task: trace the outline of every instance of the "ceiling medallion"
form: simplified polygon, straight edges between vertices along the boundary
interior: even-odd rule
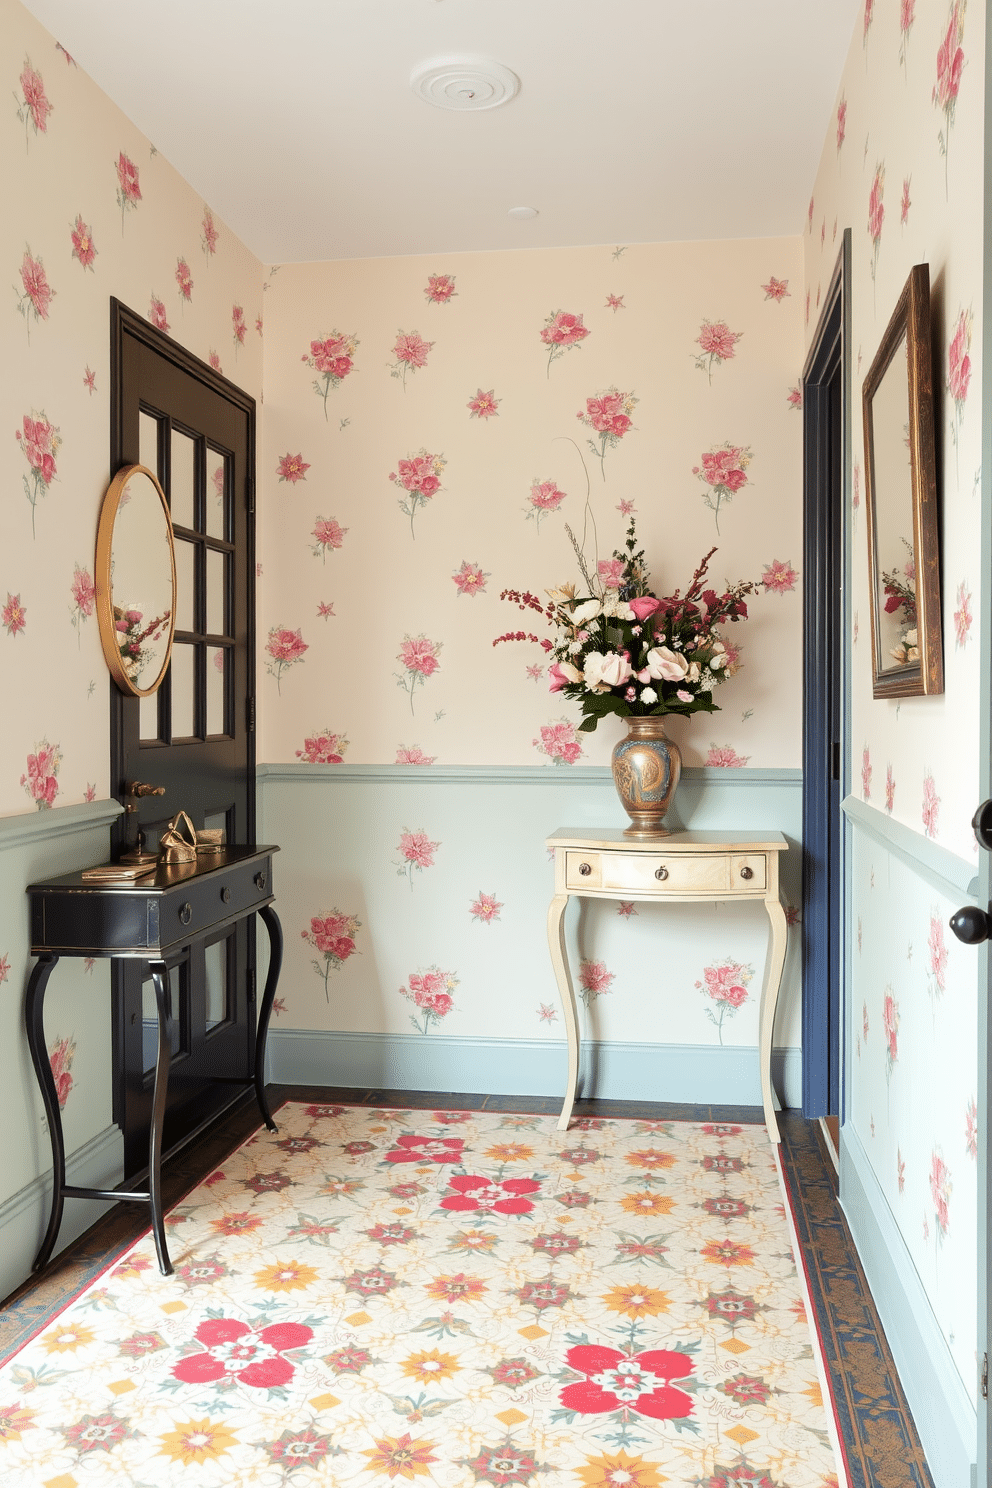
[[[491,60],[476,57],[437,58],[421,64],[411,74],[411,87],[418,96],[436,107],[457,111],[474,111],[492,109],[510,101],[519,92],[520,80],[512,71]]]

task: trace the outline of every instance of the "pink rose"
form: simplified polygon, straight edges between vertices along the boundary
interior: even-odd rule
[[[582,673],[570,663],[564,662],[556,662],[549,668],[549,675],[551,679],[550,692],[557,692],[567,685],[573,684],[582,680]]]
[[[661,679],[671,682],[679,682],[684,679],[690,666],[685,658],[666,647],[659,647],[650,649],[645,657],[647,676],[652,679]]]
[[[651,596],[640,596],[629,600],[629,606],[634,612],[639,622],[644,622],[661,607],[661,601]]]

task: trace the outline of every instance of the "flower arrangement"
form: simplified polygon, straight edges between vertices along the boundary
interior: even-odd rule
[[[750,580],[729,584],[721,595],[703,584],[715,547],[708,552],[696,570],[685,593],[660,598],[651,593],[643,550],[638,549],[633,516],[626,532],[626,550],[598,563],[595,576],[590,573],[584,554],[568,528],[586,590],[581,595],[571,583],[550,591],[547,605],[528,592],[505,590],[500,596],[524,610],[537,611],[557,632],[553,642],[519,630],[496,638],[494,645],[506,640],[527,639],[537,643],[552,657],[550,689],[580,703],[583,716],[578,732],[592,732],[604,716],[641,717],[719,711],[711,692],[731,673],[730,656],[717,627],[748,617],[745,597],[757,587]]]
[[[113,605],[113,611],[115,628],[122,667],[131,681],[137,686],[141,672],[151,658],[151,643],[160,640],[169,622],[171,611],[167,610],[147,624],[143,624],[143,610],[136,605]]]
[[[910,556],[901,569],[895,567],[882,575],[885,598],[884,613],[894,616],[901,632],[896,645],[890,649],[890,655],[900,665],[911,664],[920,660],[918,639],[915,562],[911,544],[906,539],[902,540]]]

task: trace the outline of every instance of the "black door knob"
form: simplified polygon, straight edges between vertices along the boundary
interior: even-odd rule
[[[976,906],[967,906],[957,911],[949,920],[950,927],[957,938],[965,944],[974,945],[980,944],[989,938],[992,925],[986,912]]]
[[[978,842],[988,850],[992,850],[992,800],[987,800],[978,807],[972,821],[972,826]]]

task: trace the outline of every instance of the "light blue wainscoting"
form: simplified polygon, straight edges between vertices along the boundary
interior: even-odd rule
[[[626,826],[608,769],[600,767],[505,767],[316,766],[306,764],[259,767],[259,839],[281,845],[274,865],[276,904],[287,937],[280,1002],[269,1036],[269,1078],[277,1082],[551,1096],[564,1088],[566,1057],[558,997],[547,948],[546,914],[554,879],[544,839],[560,827]],[[584,1010],[582,1092],[610,1098],[758,1104],[757,1008],[767,942],[767,919],[761,905],[636,906],[636,915],[621,916],[618,903],[586,901],[569,906],[572,973],[583,959],[603,965],[614,981]],[[677,828],[780,831],[793,845],[783,864],[783,896],[790,905],[800,905],[801,771],[703,768],[684,772],[669,824]],[[777,1029],[774,1073],[785,1105],[801,1103],[799,929],[792,932]],[[753,970],[748,1003],[718,1030],[699,980],[707,963],[731,956]],[[398,990],[432,967],[454,974],[453,1009],[424,1035],[410,1024],[417,1010]],[[322,977],[328,963],[305,939],[312,918],[334,911],[358,916],[357,953]],[[431,867],[405,869],[399,845],[402,832],[424,832],[435,847]],[[500,903],[499,918],[483,924],[470,911],[482,891]]]
[[[122,810],[117,801],[99,801],[0,818],[0,955],[10,967],[0,988],[0,1085],[5,1095],[4,1145],[0,1165],[0,1298],[24,1281],[47,1225],[51,1190],[51,1149],[39,1093],[26,1042],[23,1019],[24,993],[31,966],[26,885],[108,859],[110,825]],[[73,1083],[63,1113],[68,1181],[80,1186],[113,1186],[124,1176],[120,1130],[112,1123],[110,963],[97,961],[88,971],[81,959],[63,958],[51,976],[45,1003],[46,1041],[50,1049],[59,1037],[70,1038],[75,1048],[71,1072]],[[106,1212],[108,1205],[94,1201],[67,1200],[59,1245],[60,1249]]]

